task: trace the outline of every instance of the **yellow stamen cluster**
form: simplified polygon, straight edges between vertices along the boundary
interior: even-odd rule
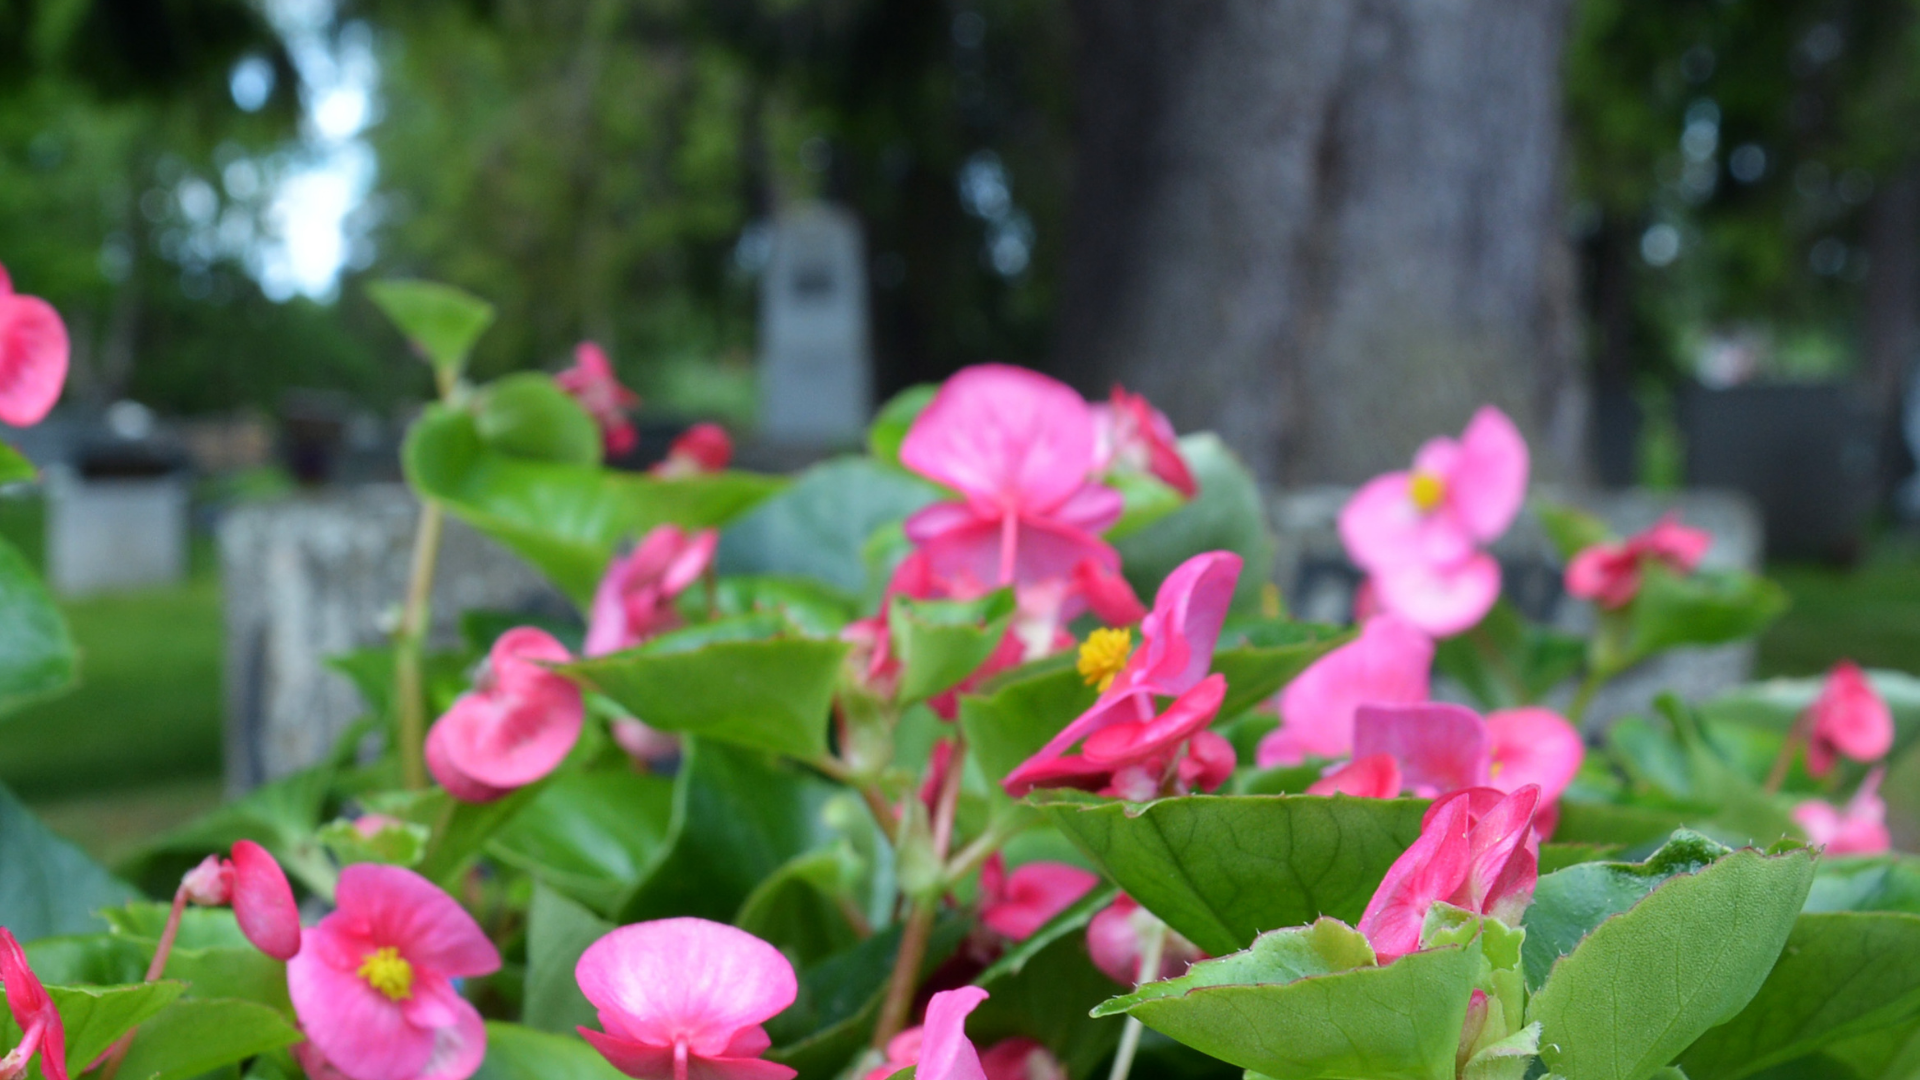
[[[1416,508],[1423,512],[1429,512],[1439,506],[1446,496],[1445,482],[1441,477],[1427,471],[1417,471],[1412,474],[1409,484],[1409,495]]]
[[[410,998],[413,973],[411,966],[394,947],[385,946],[368,955],[357,973],[362,978],[373,988],[395,1002]]]
[[[1077,669],[1088,685],[1096,686],[1099,691],[1106,692],[1125,665],[1131,650],[1131,631],[1127,629],[1103,629],[1095,629],[1080,648]]]

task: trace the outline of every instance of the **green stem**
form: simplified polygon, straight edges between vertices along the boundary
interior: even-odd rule
[[[422,506],[412,556],[409,585],[395,639],[395,667],[394,688],[397,719],[397,739],[403,779],[408,788],[418,790],[429,786],[424,754],[426,718],[422,665],[432,588],[444,525],[444,510],[436,500],[425,499]]]
[[[1763,787],[1764,792],[1770,796],[1778,793],[1783,785],[1797,751],[1807,738],[1806,730],[1811,713],[1807,711],[1797,716],[1784,738],[1782,746],[1774,761]]]
[[[1142,953],[1136,987],[1158,979],[1167,933],[1166,925],[1156,920],[1154,929],[1149,932],[1142,944]],[[1127,1080],[1143,1031],[1143,1026],[1136,1017],[1128,1015],[1108,1080]]]
[[[1608,681],[1608,677],[1597,671],[1589,673],[1579,687],[1568,709],[1567,719],[1576,728],[1580,728],[1586,712],[1599,689]]]
[[[1516,704],[1530,704],[1531,697],[1522,681],[1482,623],[1471,630],[1471,637],[1477,649],[1506,687]]]

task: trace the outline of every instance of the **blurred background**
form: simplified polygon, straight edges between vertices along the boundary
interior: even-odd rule
[[[396,275],[450,281],[498,305],[475,375],[564,366],[578,340],[598,340],[644,399],[645,455],[693,419],[720,419],[756,467],[784,468],[857,443],[864,418],[893,392],[987,358],[1036,365],[1101,396],[1116,380],[1153,398],[1182,429],[1215,429],[1276,490],[1361,481],[1491,400],[1515,415],[1536,448],[1536,475],[1562,485],[1659,493],[1702,487],[1743,493],[1771,571],[1794,593],[1795,609],[1759,646],[1759,674],[1812,675],[1843,654],[1870,666],[1920,668],[1920,378],[1920,5],[1910,0],[1350,0],[52,0],[0,0],[0,256],[18,289],[53,301],[74,335],[73,377],[54,419],[8,437],[49,470],[45,487],[0,500],[0,532],[49,568],[84,653],[80,691],[0,723],[0,778],[101,855],[208,806],[221,795],[222,589],[213,529],[233,508],[395,480],[397,442],[431,379],[365,297],[366,282]],[[150,521],[146,555],[87,553],[106,521]]]

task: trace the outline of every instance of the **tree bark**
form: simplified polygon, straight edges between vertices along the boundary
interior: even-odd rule
[[[1869,273],[1864,300],[1865,389],[1877,415],[1882,489],[1891,489],[1911,468],[1911,452],[1905,441],[1903,409],[1913,368],[1920,359],[1920,162],[1907,162],[1885,180],[1868,208],[1866,235]]]
[[[1076,0],[1078,120],[1075,185],[1056,350],[1059,372],[1091,393],[1115,380],[1148,395],[1182,427],[1216,428],[1267,480],[1352,482],[1403,463],[1422,439],[1459,429],[1476,405],[1489,400],[1508,410],[1532,439],[1542,473],[1576,473],[1584,447],[1584,398],[1574,367],[1572,266],[1560,222],[1560,63],[1568,0]]]

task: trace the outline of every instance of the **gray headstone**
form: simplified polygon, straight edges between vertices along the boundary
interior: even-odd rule
[[[1274,573],[1295,618],[1328,622],[1350,621],[1353,591],[1362,577],[1347,558],[1336,529],[1337,515],[1352,489],[1320,487],[1271,494],[1269,503],[1280,545]],[[1760,569],[1763,538],[1759,510],[1744,496],[1722,491],[1653,492],[1591,492],[1576,496],[1541,488],[1540,496],[1580,506],[1602,518],[1620,536],[1646,529],[1668,511],[1676,511],[1684,523],[1711,531],[1715,542],[1703,561],[1705,568]],[[1586,716],[1590,726],[1648,709],[1657,693],[1671,690],[1690,702],[1709,698],[1751,678],[1755,648],[1750,642],[1711,648],[1674,650],[1640,666],[1613,681],[1595,697]],[[1582,635],[1593,627],[1592,605],[1564,594],[1561,562],[1535,518],[1524,511],[1513,527],[1492,549],[1502,565],[1504,594],[1530,617]],[[1565,706],[1570,687],[1555,704]]]
[[[47,565],[50,582],[57,592],[69,596],[174,583],[184,578],[187,564],[188,492],[185,480],[177,476],[131,479],[84,479],[63,467],[48,470],[46,488]]]
[[[371,485],[238,508],[226,516],[219,529],[227,637],[225,671],[227,702],[226,772],[229,790],[236,793],[324,760],[343,731],[366,707],[349,681],[325,665],[327,656],[387,643],[407,584],[418,504],[402,485]],[[551,613],[570,609],[565,599],[520,559],[457,521],[448,521],[435,577],[429,647],[457,644],[460,613],[470,609],[521,610]]]
[[[774,443],[849,444],[859,441],[871,414],[872,385],[864,247],[858,222],[850,212],[824,204],[807,204],[783,214],[774,226],[769,259],[761,280],[759,324],[760,340],[761,436]]]

